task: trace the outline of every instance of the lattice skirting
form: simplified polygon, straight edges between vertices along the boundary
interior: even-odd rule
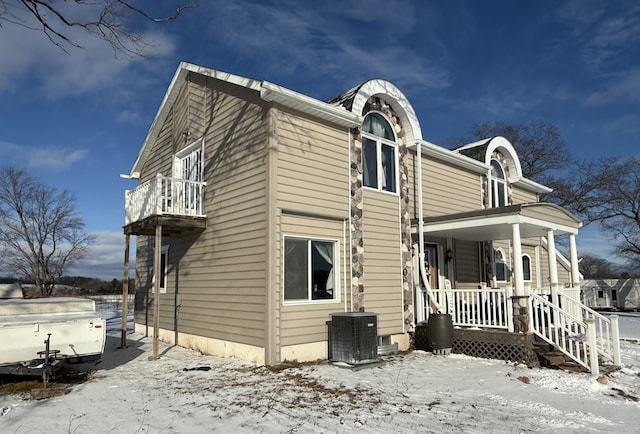
[[[519,334],[502,331],[460,329],[456,328],[454,331],[454,339],[452,352],[456,353],[460,353],[475,357],[495,359],[523,363],[529,366],[535,367],[539,367],[539,361],[536,353],[533,348],[533,338],[531,334]]]

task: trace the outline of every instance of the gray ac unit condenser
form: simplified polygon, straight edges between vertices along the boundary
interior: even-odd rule
[[[377,314],[369,312],[340,312],[331,314],[331,321],[328,323],[329,327],[329,345],[328,352],[330,360],[337,362],[342,362],[350,364],[361,364],[374,362],[378,360],[377,343]]]

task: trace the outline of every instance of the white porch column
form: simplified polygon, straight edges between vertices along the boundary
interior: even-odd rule
[[[513,263],[513,275],[515,295],[520,296],[526,295],[524,289],[524,278],[522,260],[522,254],[521,239],[519,223],[512,224]]]
[[[513,270],[512,281],[514,284],[514,293],[512,306],[513,310],[513,330],[518,333],[527,333],[531,332],[533,325],[530,313],[530,299],[529,294],[525,292],[524,283],[524,277],[522,261],[522,255],[521,236],[519,222],[512,225]]]
[[[551,290],[552,302],[555,306],[559,306],[558,293],[558,282],[557,259],[555,245],[554,235],[553,230],[549,229],[547,232],[547,239],[548,243],[547,248],[548,260],[550,279],[550,286]]]
[[[570,257],[571,267],[571,288],[578,290],[580,289],[579,270],[577,250],[576,243],[575,234],[570,234],[569,237]]]

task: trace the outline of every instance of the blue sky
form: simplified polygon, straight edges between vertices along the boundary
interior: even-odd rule
[[[98,240],[86,261],[70,271],[74,274],[109,278],[121,277],[124,238],[122,234],[124,190],[135,186],[134,182],[118,178],[120,173],[128,173],[175,70],[181,60],[271,82],[319,99],[328,99],[368,79],[381,78],[394,82],[405,94],[417,112],[425,139],[437,144],[449,137],[465,135],[475,122],[527,123],[539,119],[557,125],[571,153],[583,159],[596,159],[604,155],[627,156],[640,154],[640,3],[634,0],[411,1],[365,0],[341,1],[264,1],[224,0],[201,2],[199,9],[187,10],[179,20],[160,24],[140,23],[150,44],[147,58],[116,57],[109,45],[78,32],[69,33],[83,48],[68,48],[69,55],[51,44],[42,33],[5,23],[0,29],[0,163],[25,166],[51,186],[70,189],[77,196],[79,212]],[[606,256],[606,243],[591,226],[578,237],[578,250]],[[157,14],[170,13],[174,1],[154,1]]]

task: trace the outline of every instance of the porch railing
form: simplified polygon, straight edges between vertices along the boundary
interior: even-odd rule
[[[435,299],[452,317],[454,326],[485,328],[510,329],[511,295],[506,289],[492,288],[483,288],[479,289],[431,289]]]
[[[594,376],[599,372],[598,361],[600,357],[620,366],[620,355],[618,321],[616,316],[608,318],[591,309],[564,293],[560,293],[560,306],[554,304],[545,297],[529,292],[530,327],[533,333],[579,364],[590,370]],[[452,317],[454,326],[461,327],[502,329],[513,331],[513,318],[512,291],[508,289],[491,288],[479,289],[431,289],[434,299],[442,308],[443,312],[449,313]]]
[[[139,221],[147,217],[158,215],[175,215],[180,216],[203,217],[203,197],[205,182],[187,180],[178,178],[166,177],[159,174],[154,178],[141,184],[134,189],[125,191],[125,224]]]

